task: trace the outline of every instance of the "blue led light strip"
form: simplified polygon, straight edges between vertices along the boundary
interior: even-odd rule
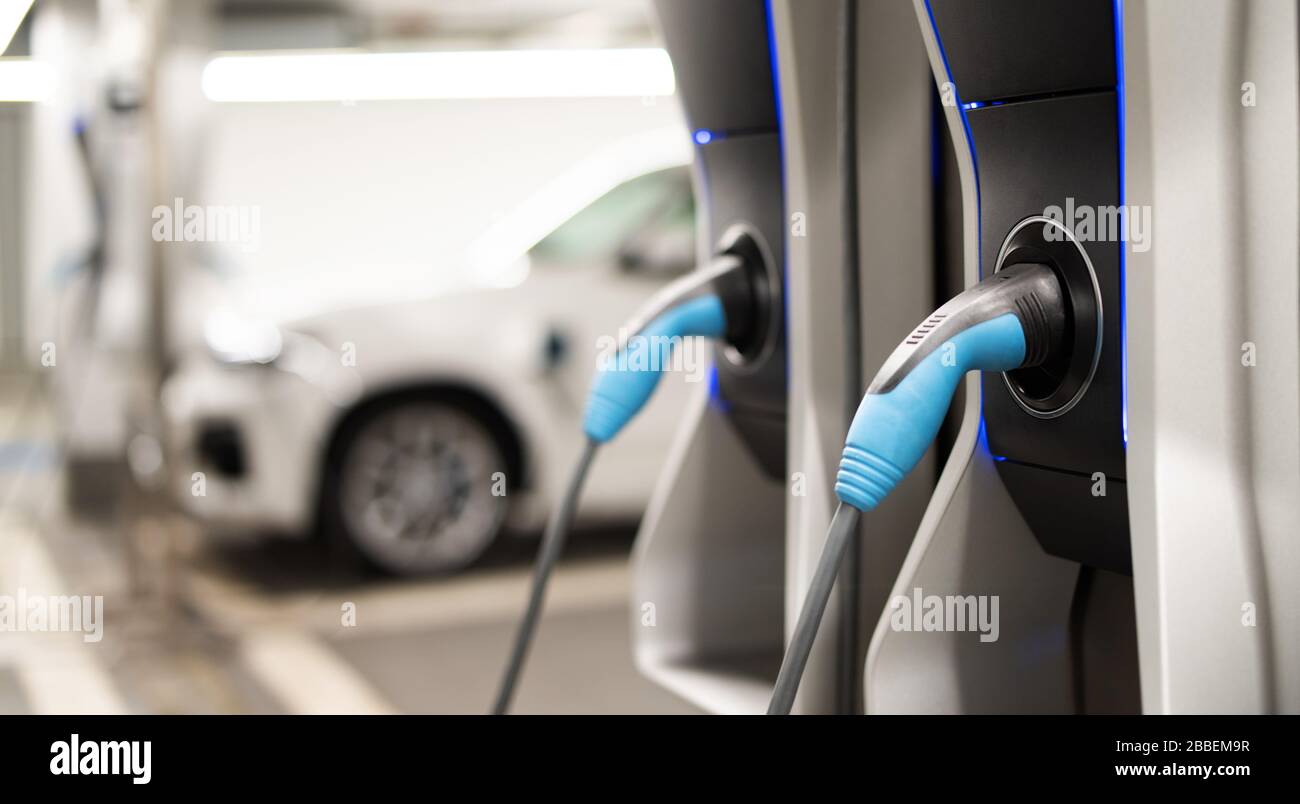
[[[1115,44],[1118,147],[1118,192],[1120,209],[1125,209],[1126,155],[1126,122],[1123,9],[1123,0],[1113,0]],[[1120,286],[1119,290],[1120,306],[1121,371],[1122,401],[1122,432],[1125,449],[1128,443],[1128,357],[1126,303],[1127,288],[1126,279],[1127,244],[1121,240],[1119,262]]]

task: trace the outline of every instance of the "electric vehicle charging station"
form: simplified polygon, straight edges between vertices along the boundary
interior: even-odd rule
[[[1081,651],[1085,587],[1078,587],[1079,565],[1059,559],[1097,553],[1107,539],[1121,541],[1101,569],[1125,569],[1126,543],[1123,487],[1119,242],[1084,245],[1067,239],[1056,241],[1062,256],[1078,273],[1066,279],[1086,301],[1099,283],[1106,291],[1092,297],[1104,325],[1076,335],[1070,371],[1082,377],[1062,394],[1059,381],[1038,396],[1063,396],[1033,410],[1016,380],[985,374],[975,389],[969,379],[961,432],[930,509],[934,513],[919,531],[894,593],[905,595],[917,588],[941,594],[997,594],[1000,600],[1000,638],[987,644],[954,632],[927,633],[925,639],[878,624],[869,653],[867,676],[869,711],[1075,711],[1081,694],[1073,660]],[[1030,223],[1047,206],[1075,196],[1082,204],[1117,205],[1119,175],[1115,41],[1111,3],[1073,4],[1067,10],[1048,4],[999,3],[972,17],[973,6],[919,2],[917,12],[938,86],[950,92],[944,110],[962,183],[964,274],[969,286],[999,269],[1018,233],[1044,229]],[[1131,656],[1133,621],[1120,615],[1105,631],[1112,657]],[[1130,706],[1122,681],[1137,674],[1120,660],[1106,669],[1109,693]],[[1092,470],[1113,478],[1106,496],[1092,497]],[[1058,545],[1063,527],[1073,529],[1074,554]],[[1044,452],[1056,444],[1074,465],[1060,472],[1061,460]],[[928,670],[925,688],[908,680],[921,666]],[[1110,591],[1112,585],[1098,583],[1092,591]]]
[[[1296,13],[1288,4],[955,2],[915,0],[911,8],[859,3],[855,68],[863,370],[868,378],[894,345],[944,299],[1018,264],[1045,264],[1058,276],[1067,298],[1069,345],[1039,367],[967,377],[949,415],[952,429],[860,529],[859,578],[857,618],[869,636],[864,662],[838,624],[847,613],[833,600],[808,662],[796,711],[892,713],[1296,712],[1295,578],[1299,567],[1285,540],[1300,520],[1296,260]],[[788,372],[784,473],[756,461],[734,411],[751,389],[719,382],[720,393],[695,400],[637,541],[632,626],[638,664],[648,676],[711,712],[760,712],[830,521],[834,457],[844,434],[844,343],[837,194],[843,174],[834,144],[837,8],[778,2],[701,8],[661,1],[660,20],[697,142],[697,183],[710,211],[702,252],[748,211],[733,196],[766,186],[769,207],[780,197],[784,215],[759,230],[784,270]],[[996,636],[896,627],[893,600],[925,595],[995,597],[1000,603]],[[1149,241],[1087,228],[1068,215],[1083,207],[1147,217]],[[743,166],[719,148],[772,132],[780,151]],[[773,114],[732,138],[728,103],[743,95]],[[1244,102],[1245,81],[1284,98],[1264,112]],[[1276,362],[1264,372],[1240,357],[1263,339]],[[862,687],[860,706],[842,694],[846,677]]]
[[[466,53],[464,7],[434,3],[423,15],[367,2],[288,15],[247,4],[45,0],[0,63],[0,83],[46,63],[60,71],[48,97],[16,111],[35,137],[0,140],[0,174],[31,156],[23,187],[33,255],[80,251],[71,198],[90,200],[97,222],[80,287],[32,288],[32,299],[79,313],[30,323],[78,331],[56,342],[65,360],[8,377],[0,412],[14,417],[0,459],[10,503],[0,520],[0,709],[6,713],[207,711],[252,714],[481,712],[499,666],[494,713],[1107,714],[1299,713],[1300,338],[1300,12],[1291,0],[655,0],[652,13],[582,0],[516,0],[535,22],[475,6],[473,30],[507,38]],[[320,501],[383,502],[439,521],[389,532],[419,550],[479,513],[528,510],[506,544],[449,575],[337,561],[314,545],[272,554],[197,528],[184,503],[234,509],[189,448],[202,431],[232,434],[203,448],[241,458],[226,480],[264,503],[319,464],[265,446],[329,447],[309,412],[361,410],[329,389],[337,367],[379,389],[397,362],[434,381],[451,360],[504,369],[493,386],[542,433],[509,454],[472,449],[511,435],[440,415],[383,429],[371,497],[322,483]],[[315,254],[340,202],[392,203],[374,222],[415,221],[502,247],[536,238],[508,278],[478,258],[448,265],[474,288],[279,321],[229,321],[267,350],[196,336],[225,257],[263,241],[151,228],[150,201],[182,220],[184,199],[300,212],[306,236],[268,213],[286,253]],[[917,768],[965,783],[984,774],[1244,776],[1290,754],[1288,740],[1255,739],[1276,720],[1070,719],[1059,731],[989,738],[987,720],[954,719],[938,754],[929,720],[848,721],[895,777]],[[202,725],[96,734],[62,720],[10,730],[18,766],[39,776],[104,772],[115,744],[145,758],[135,783],[150,784],[148,739],[160,742],[158,781],[187,783],[237,738],[240,769],[310,760],[321,739],[275,717],[246,736]],[[135,482],[113,518],[93,519],[50,505],[111,428]],[[370,719],[340,726],[359,747],[323,774],[329,785],[351,765],[371,784],[425,768],[418,740],[356,739]],[[301,35],[307,21],[365,24],[344,53]],[[604,451],[680,370],[690,408],[669,397],[614,451]],[[291,165],[277,143],[347,143],[364,131],[375,141],[348,155],[333,146]],[[471,414],[471,399],[431,384],[418,395],[430,409]],[[45,421],[44,388],[54,404],[98,412],[105,421]],[[368,262],[338,288],[361,295],[390,276]],[[546,185],[496,224],[514,183]],[[381,227],[357,225],[364,251],[387,255]],[[0,248],[0,283],[49,266],[13,264]],[[85,366],[108,356],[125,395]],[[581,405],[585,345],[595,354],[595,376]],[[552,180],[536,160],[579,160]],[[371,76],[355,86],[305,64]],[[286,52],[243,51],[248,42],[293,44]],[[225,204],[192,204],[208,227]],[[424,176],[461,177],[429,195]],[[522,557],[540,534],[531,583]],[[821,742],[771,743],[783,756]],[[538,127],[519,140],[521,114]]]

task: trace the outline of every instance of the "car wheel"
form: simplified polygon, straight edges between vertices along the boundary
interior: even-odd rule
[[[505,519],[507,502],[504,494],[494,494],[494,475],[507,467],[499,441],[481,420],[460,407],[434,400],[412,400],[378,409],[348,429],[335,452],[324,503],[335,530],[368,562],[389,573],[404,575],[446,573],[466,567],[479,558],[496,539]]]

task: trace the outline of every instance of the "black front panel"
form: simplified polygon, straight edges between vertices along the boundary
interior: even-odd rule
[[[776,130],[778,123],[768,38],[765,3],[752,0],[656,0],[655,8],[664,42],[673,62],[679,95],[692,128],[729,132]]]
[[[1105,495],[1096,495],[1097,481],[1090,475],[1045,470],[1037,467],[1007,461],[998,464],[999,474],[1015,498],[1020,511],[1047,552],[1118,572],[1131,574],[1126,483],[1111,478],[1106,479]]]
[[[963,101],[988,101],[1085,89],[1114,87],[1116,80],[1111,1],[1102,0],[931,0],[930,6],[959,95]]]
[[[1112,3],[1108,0],[931,0],[931,10],[958,97],[964,104],[979,189],[981,276],[997,270],[999,249],[1018,223],[1049,211],[1077,234],[1097,277],[1102,305],[1102,348],[1090,387],[1074,406],[1052,419],[1034,416],[1019,405],[998,373],[983,377],[983,416],[990,450],[998,459],[999,474],[1046,551],[1095,566],[1126,572],[1131,568],[1125,486],[1121,244],[1112,233],[1086,232],[1072,210],[1109,211],[1120,205],[1120,143]]]
[[[753,229],[767,250],[769,259],[777,266],[784,265],[782,226],[780,139],[775,133],[718,140],[697,149],[697,158],[706,192],[711,243],[717,242],[728,229],[737,225]],[[779,341],[777,350],[756,366],[740,368],[719,357],[719,379],[724,398],[734,406],[784,416],[786,385],[784,370],[763,371],[763,367],[784,368],[784,342]]]
[[[1118,205],[1118,175],[1115,94],[1110,92],[970,110],[967,116],[978,159],[981,215],[981,264],[983,276],[994,270],[999,250],[1011,228],[1028,216],[1041,215],[1048,206],[1083,208]],[[1111,478],[1125,478],[1123,431],[1119,244],[1112,242],[1082,242],[1101,287],[1103,333],[1101,358],[1090,388],[1077,405],[1056,419],[1038,419],[1020,409],[998,373],[983,376],[984,410],[991,452],[1009,459],[1083,473],[1103,472]]]

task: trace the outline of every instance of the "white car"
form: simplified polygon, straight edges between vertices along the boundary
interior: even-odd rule
[[[279,326],[212,319],[205,328],[207,347],[184,356],[163,389],[175,497],[214,534],[231,530],[302,537],[317,532],[339,536],[374,566],[398,574],[448,572],[475,562],[505,527],[520,531],[537,530],[558,497],[583,441],[581,421],[585,397],[600,346],[661,285],[693,266],[694,206],[687,167],[679,165],[639,175],[609,190],[530,247],[511,287],[479,289],[422,300],[335,311]],[[707,366],[693,365],[669,375],[645,412],[599,457],[580,505],[584,519],[627,520],[643,510],[691,385],[707,378]]]

